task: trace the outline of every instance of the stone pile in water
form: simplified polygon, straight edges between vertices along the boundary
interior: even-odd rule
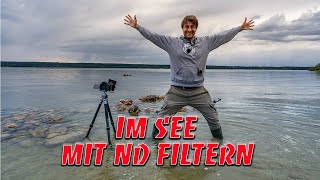
[[[146,95],[148,96],[143,96],[138,99],[143,102],[148,102],[150,103],[164,100],[165,96],[150,95]]]
[[[146,95],[148,96],[143,96],[139,98],[139,101],[141,102],[136,102],[134,103],[132,99],[121,99],[115,106],[119,112],[127,112],[132,116],[138,116],[140,112],[144,113],[148,113],[148,114],[152,113],[156,113],[159,111],[157,111],[153,108],[148,107],[151,106],[149,104],[147,108],[142,106],[146,106],[145,103],[153,103],[151,104],[157,103],[164,100],[165,96],[151,95]],[[185,107],[184,107],[179,111],[182,112],[187,112],[187,108]]]
[[[39,144],[50,145],[59,145],[72,140],[73,139],[78,138],[84,134],[86,130],[78,126],[73,126],[65,120],[64,116],[69,114],[65,112],[54,110],[50,110],[46,111],[33,111],[2,116],[1,121],[2,128],[1,131],[1,138],[2,142],[10,141],[11,142],[20,142],[33,140],[33,143]]]

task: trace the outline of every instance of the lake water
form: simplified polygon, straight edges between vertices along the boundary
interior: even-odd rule
[[[125,112],[118,112],[114,105],[121,99],[130,99],[142,108],[151,108],[157,111],[161,106],[162,102],[152,103],[143,103],[138,100],[140,96],[151,95],[165,95],[170,85],[170,70],[140,69],[72,69],[32,68],[1,68],[1,173],[2,179],[188,179],[192,178],[201,179],[320,179],[320,75],[309,71],[244,70],[207,70],[205,76],[205,86],[213,99],[222,98],[220,102],[216,104],[225,139],[221,144],[230,143],[255,143],[254,157],[251,166],[203,166],[204,162],[199,166],[156,166],[156,143],[151,138],[152,123],[157,114],[142,112],[141,115],[150,117],[146,140],[112,140],[112,144],[121,143],[145,143],[152,149],[151,156],[146,165],[141,167],[131,166],[113,166],[113,159],[114,149],[110,146],[105,151],[102,166],[61,167],[61,160],[62,143],[88,142],[88,140],[81,141],[89,127],[95,111],[100,100],[101,92],[92,88],[95,83],[99,83],[110,78],[117,81],[117,86],[114,93],[109,93],[109,101],[114,119],[119,115],[130,116]],[[196,136],[195,140],[176,140],[180,142],[216,142],[211,136],[208,126],[201,114],[189,107],[182,115],[198,115]],[[90,135],[91,141],[96,142],[107,142],[104,114],[101,109]],[[175,141],[166,138],[163,142]],[[133,75],[126,78],[123,74]]]

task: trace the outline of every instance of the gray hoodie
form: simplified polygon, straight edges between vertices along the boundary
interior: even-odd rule
[[[204,78],[204,72],[206,68],[207,59],[209,52],[217,48],[221,45],[229,41],[234,38],[237,33],[241,31],[241,26],[213,35],[214,36],[195,37],[190,41],[183,37],[173,37],[161,35],[150,31],[141,26],[138,25],[137,29],[145,38],[149,40],[156,45],[166,51],[169,55],[170,59],[171,75],[171,79],[172,85],[178,86],[189,87],[198,87],[203,86]]]

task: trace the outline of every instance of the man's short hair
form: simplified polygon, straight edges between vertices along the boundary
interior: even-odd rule
[[[196,27],[197,29],[198,27],[198,21],[196,17],[197,16],[191,15],[187,15],[189,16],[185,16],[181,23],[181,28],[183,28],[184,24],[187,24],[185,23],[189,22],[193,23]]]

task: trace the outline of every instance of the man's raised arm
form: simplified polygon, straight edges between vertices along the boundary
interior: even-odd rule
[[[143,27],[138,25],[137,20],[135,15],[133,19],[130,15],[126,15],[124,20],[125,22],[124,24],[131,26],[133,28],[137,29],[145,38],[149,40],[156,45],[166,51],[168,51],[169,48],[172,44],[172,37],[161,35],[150,31]]]
[[[241,26],[236,27],[222,32],[214,35],[215,36],[208,36],[206,37],[207,39],[209,50],[211,51],[228,42],[234,38],[240,31],[245,30],[254,30],[251,28],[255,25],[252,24],[254,23],[253,20],[247,21],[247,18],[245,18],[245,19]]]

